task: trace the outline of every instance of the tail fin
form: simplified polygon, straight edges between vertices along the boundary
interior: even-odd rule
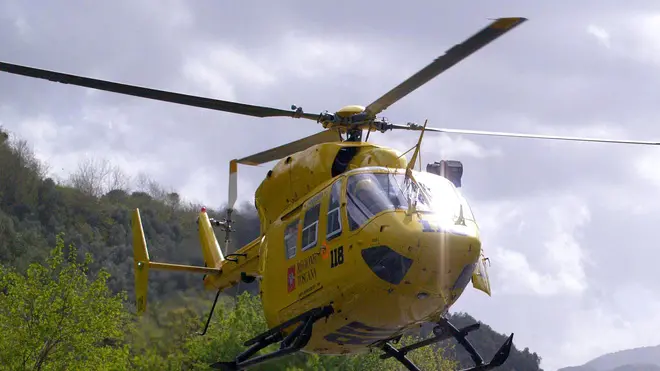
[[[207,267],[202,267],[190,265],[185,265],[150,261],[144,231],[143,231],[139,209],[134,209],[132,216],[132,225],[135,283],[135,290],[137,311],[138,315],[143,314],[147,306],[148,274],[150,269],[195,273],[214,276],[218,276],[222,273],[220,267],[224,259],[211,227],[210,221],[204,209],[200,215],[200,236],[204,255],[204,259],[207,263]]]
[[[215,235],[209,218],[206,212],[206,208],[202,208],[199,214],[198,222],[199,226],[199,237],[202,248],[203,256],[206,266],[212,268],[220,268],[225,259]]]
[[[136,306],[138,314],[142,314],[146,310],[149,266],[149,256],[144,233],[142,226],[139,209],[134,209],[132,217],[132,227],[133,243],[134,263],[135,285]]]

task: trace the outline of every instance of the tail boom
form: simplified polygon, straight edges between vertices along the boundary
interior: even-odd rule
[[[222,267],[222,275],[207,275],[204,279],[204,284],[207,289],[212,289],[223,290],[236,285],[241,281],[248,282],[255,278],[259,277],[259,256],[262,237],[259,237],[244,246],[232,254],[227,255],[225,262]]]

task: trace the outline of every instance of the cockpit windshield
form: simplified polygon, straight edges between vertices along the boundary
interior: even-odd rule
[[[360,173],[349,176],[347,183],[347,210],[349,225],[351,230],[357,229],[378,213],[388,210],[408,210],[409,202],[413,202],[416,211],[433,214],[442,219],[455,219],[460,213],[461,199],[453,185],[446,179],[433,174],[414,172],[416,182],[406,178],[404,173],[373,172],[375,173]]]
[[[462,212],[464,218],[474,220],[468,204],[452,183],[447,179],[438,175],[426,172],[415,172],[414,177],[418,184],[426,193],[430,204],[430,211],[436,214],[441,218],[448,218],[457,219]]]
[[[403,174],[377,173],[359,173],[349,177],[347,183],[347,211],[349,223],[351,230],[356,229],[378,213],[387,210],[391,210],[407,208],[407,200],[403,193],[399,184],[403,184],[404,178]]]

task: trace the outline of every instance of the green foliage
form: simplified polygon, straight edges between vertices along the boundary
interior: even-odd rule
[[[194,331],[199,330],[194,311],[180,308],[168,313],[166,317],[160,320],[160,327],[170,329],[159,336],[151,335],[152,342],[150,351],[140,352],[133,359],[132,368],[142,370],[160,369],[171,370],[206,370],[210,364],[220,360],[231,360],[245,349],[244,342],[267,329],[259,298],[246,292],[232,300],[226,297],[217,307],[208,333],[204,336],[194,335]],[[380,352],[349,356],[322,356],[314,354],[299,354],[291,355],[254,367],[253,370],[272,370],[276,371],[311,370],[379,371],[383,369],[394,370],[405,370],[397,362],[391,359],[384,361],[379,359]],[[445,356],[443,350],[427,347],[410,353],[410,358],[424,370],[456,370],[456,362]],[[419,340],[412,337],[404,337],[401,346]],[[279,345],[275,344],[263,350],[260,354],[277,350]],[[148,321],[141,323],[142,331],[148,331],[151,326]],[[173,353],[171,349],[179,349],[179,352]]]
[[[11,268],[0,266],[0,362],[0,369],[15,370],[35,370],[122,369],[128,358],[128,347],[122,342],[128,315],[123,306],[124,297],[120,294],[112,294],[106,285],[108,274],[102,270],[92,281],[88,276],[88,266],[92,259],[89,255],[82,263],[78,262],[75,248],[70,247],[69,255],[65,260],[63,240],[59,236],[46,265],[31,264],[24,276]]]

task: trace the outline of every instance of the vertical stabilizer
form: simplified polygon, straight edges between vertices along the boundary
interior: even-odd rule
[[[219,268],[224,260],[225,260],[215,235],[209,218],[206,212],[206,208],[202,208],[199,214],[198,222],[199,224],[199,237],[202,248],[203,256],[206,266],[212,268]]]
[[[135,290],[137,313],[142,314],[146,309],[148,284],[149,262],[149,257],[144,232],[142,226],[139,209],[134,209],[132,217],[132,232],[134,260]]]

